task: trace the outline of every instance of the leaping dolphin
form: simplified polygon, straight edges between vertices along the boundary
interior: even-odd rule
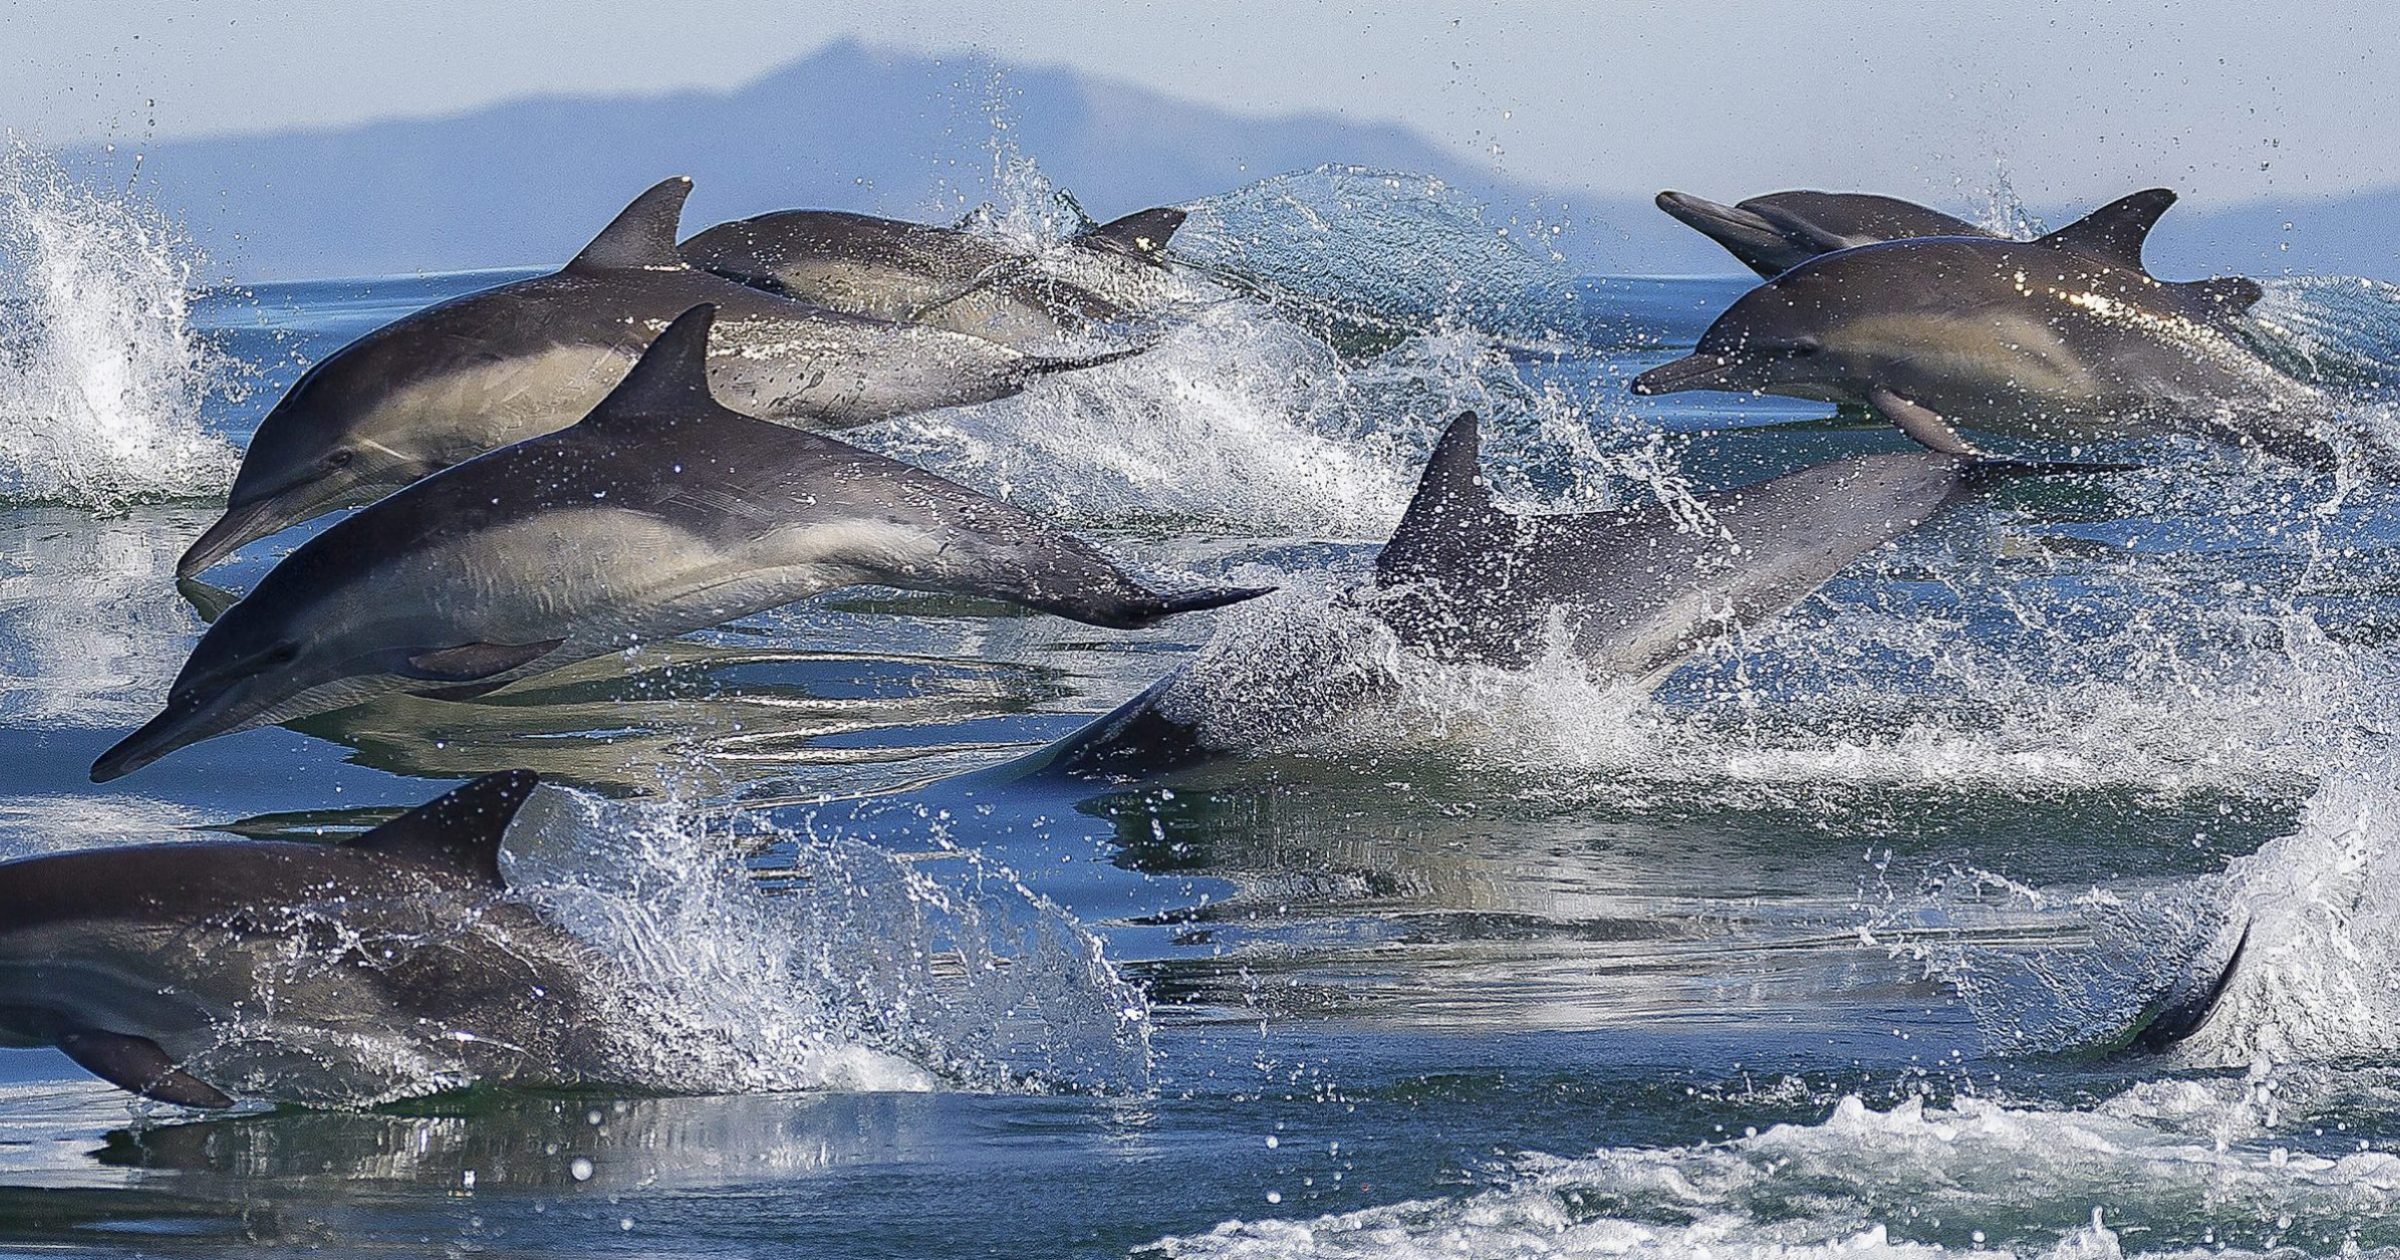
[[[708,371],[718,394],[748,414],[810,428],[840,429],[900,415],[1012,396],[1036,377],[1122,358],[1134,348],[1071,358],[1031,355],[979,338],[923,324],[899,324],[788,300],[687,264],[676,249],[677,222],[692,184],[679,176],[643,192],[559,272],[460,297],[405,317],[351,343],[310,368],[259,424],[232,487],[225,515],[193,544],[178,564],[178,576],[194,575],[250,542],[338,508],[356,505],[477,454],[566,426],[591,410],[665,324],[697,304],[714,303],[722,310]]]
[[[1124,628],[1265,593],[1248,589],[1157,593],[1133,581],[1093,547],[1019,509],[945,479],[824,436],[770,424],[726,409],[711,394],[706,349],[713,307],[688,311],[653,342],[633,371],[580,424],[490,453],[422,480],[341,521],[296,549],[208,628],[172,685],[164,710],[93,763],[93,781],[108,781],[202,738],[337,709],[392,690],[452,698],[481,694],[533,673],[768,610],[838,586],[865,584],[955,592],[1005,600],[1093,624]]]
[[[223,840],[112,847],[36,857],[0,865],[0,1046],[55,1046],[92,1074],[140,1096],[184,1106],[222,1109],[244,1092],[274,1100],[309,1096],[313,1087],[291,1078],[385,1071],[404,1053],[427,1071],[509,1082],[572,1085],[607,1072],[609,1007],[594,980],[596,961],[588,950],[525,904],[508,900],[497,857],[502,834],[537,782],[530,771],[509,771],[480,779],[349,841]]]
[[[1997,235],[1963,219],[1904,200],[1881,195],[1794,190],[1754,197],[1730,206],[1671,190],[1658,193],[1655,204],[1664,212],[1714,240],[1759,275],[1770,279],[1820,254],[1891,240],[1931,237],[1973,237],[1999,239]]]
[[[1709,525],[1699,526],[1659,503],[1589,513],[1519,514],[1500,508],[1480,472],[1477,416],[1456,417],[1437,444],[1406,514],[1377,559],[1370,582],[1354,597],[1406,646],[1439,659],[1516,668],[1561,645],[1593,669],[1655,686],[1693,653],[1781,614],[1860,557],[1939,515],[1987,482],[2018,475],[2103,470],[2101,465],[2037,464],[1962,458],[1926,450],[1851,456],[1697,498]],[[1034,758],[1033,767],[1077,773],[1160,770],[1226,750],[1209,748],[1179,686],[1181,671]]]
[[[1964,457],[1974,453],[1958,425],[2023,437],[2071,439],[2164,431],[2191,433],[2321,465],[2331,459],[2324,397],[2267,365],[2234,337],[2226,322],[2258,298],[2258,285],[2238,276],[2174,284],[2155,280],[2143,269],[2142,243],[2175,194],[2158,189],[2131,195],[2038,240],[1924,238],[1865,245],[1810,259],[1745,294],[1703,334],[1693,354],[1642,373],[1631,385],[1638,395],[1701,389],[1775,394],[1870,407],[1927,447]]]
[[[985,233],[836,211],[794,209],[721,224],[684,241],[679,251],[691,264],[730,278],[820,306],[888,320],[928,324],[1029,349],[1044,347],[1093,324],[1124,319],[1139,300],[1152,295],[1170,238],[1187,216],[1181,209],[1162,207],[1137,212],[1070,237],[1055,250],[1031,254]]]

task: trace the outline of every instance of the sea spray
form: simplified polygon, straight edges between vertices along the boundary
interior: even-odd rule
[[[131,502],[208,495],[228,484],[237,459],[231,446],[202,427],[202,399],[234,384],[233,368],[192,330],[190,302],[191,249],[170,223],[126,198],[82,183],[41,151],[17,143],[0,150],[0,501],[46,501],[106,511]]]
[[[778,832],[747,820],[737,837],[672,804],[610,802],[567,790],[538,792],[511,832],[512,881],[622,970],[646,1009],[652,1026],[637,1036],[636,1082],[671,1092],[758,1092],[809,1088],[890,1089],[1035,1087],[1138,1091],[1148,1080],[1148,1014],[1142,995],[1117,975],[1090,934],[997,868],[928,836],[929,851],[912,859],[835,835]],[[737,857],[744,847],[760,855],[748,866]]]

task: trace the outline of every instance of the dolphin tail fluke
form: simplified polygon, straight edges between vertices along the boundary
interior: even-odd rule
[[[158,1101],[195,1108],[222,1109],[235,1105],[231,1097],[180,1069],[158,1043],[139,1036],[79,1028],[60,1035],[54,1044],[75,1063],[111,1084],[135,1094]]]
[[[1135,212],[1093,228],[1074,237],[1075,243],[1087,247],[1108,249],[1142,261],[1156,264],[1165,262],[1165,251],[1171,237],[1187,218],[1187,211],[1172,207],[1158,207]]]
[[[2197,1032],[2214,1011],[2244,958],[2250,928],[2246,922],[2223,966],[2215,968],[2196,967],[2185,972],[2143,1015],[2125,1045],[2129,1049],[2151,1053],[2163,1052]]]

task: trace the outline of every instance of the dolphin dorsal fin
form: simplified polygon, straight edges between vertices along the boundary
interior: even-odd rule
[[[519,769],[481,777],[345,843],[348,847],[454,870],[492,888],[505,888],[499,865],[499,846],[506,829],[540,779],[534,771]]]
[[[2042,243],[2070,249],[2135,270],[2143,270],[2142,252],[2146,238],[2160,217],[2178,198],[2171,189],[2156,188],[2130,194],[2095,210],[2084,217],[2039,239]]]
[[[1076,236],[1076,243],[1090,247],[1110,248],[1145,261],[1162,262],[1169,239],[1187,218],[1187,211],[1172,207],[1158,207],[1135,212],[1090,229]]]
[[[707,344],[718,306],[705,302],[686,310],[652,341],[625,378],[578,425],[605,424],[613,417],[682,414],[713,408],[714,400],[706,373]]]
[[[626,269],[680,268],[685,265],[676,248],[682,207],[693,186],[689,177],[677,176],[661,181],[634,199],[568,264],[568,270],[584,271]]]
[[[1460,525],[1489,516],[1496,510],[1488,483],[1481,476],[1479,465],[1479,417],[1470,410],[1453,419],[1435,445],[1414,495],[1386,550],[1406,550],[1409,543],[1455,531]]]

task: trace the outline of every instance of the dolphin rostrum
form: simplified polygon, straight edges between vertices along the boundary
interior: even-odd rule
[[[1672,190],[1657,194],[1656,203],[1661,210],[1712,239],[1761,276],[1770,279],[1820,254],[1885,241],[1929,237],[1974,237],[1998,239],[1997,235],[1965,220],[1911,202],[1882,195],[1794,190],[1753,197],[1731,207]]]
[[[1957,425],[2024,437],[2078,439],[2122,433],[2180,431],[2323,464],[2331,455],[2322,430],[2330,409],[2321,395],[2270,367],[2237,338],[2227,323],[2259,296],[2255,281],[2234,277],[2179,283],[2158,282],[2142,268],[2142,243],[2175,194],[2162,188],[2128,196],[2036,241],[1952,237],[1909,239],[1860,246],[1810,259],[1747,293],[1710,326],[1691,355],[1644,372],[1631,383],[1638,395],[1701,389],[1775,394],[1869,407],[1933,450],[1972,454]]]
[[[1501,509],[1478,469],[1478,420],[1468,412],[1455,419],[1436,445],[1419,487],[1355,603],[1387,625],[1401,644],[1436,659],[1515,668],[1563,646],[1591,669],[1655,686],[1693,653],[1781,614],[1860,557],[1937,516],[1987,481],[2020,474],[2100,470],[2103,466],[1975,460],[1925,450],[1843,457],[1749,485],[1698,495],[1698,522],[1659,503],[1586,513],[1522,514]],[[1177,673],[1037,757],[1038,766],[1075,772],[1135,769],[1147,772],[1214,754]]]
[[[92,779],[108,781],[201,738],[337,709],[392,690],[462,699],[548,669],[750,615],[840,586],[862,584],[945,591],[1005,600],[1100,626],[1131,627],[1265,593],[1221,588],[1162,595],[1134,582],[1093,547],[1015,507],[934,475],[827,437],[741,416],[714,401],[706,365],[711,307],[690,310],[656,339],[632,372],[582,422],[446,469],[343,519],[294,551],[209,627],[172,685],[163,712],[96,760]]]
[[[1132,348],[1076,358],[1039,356],[933,326],[899,324],[791,301],[686,264],[676,250],[677,222],[691,182],[678,176],[643,192],[561,271],[465,296],[407,316],[352,342],[307,370],[260,423],[230,491],[226,513],[181,557],[178,576],[194,575],[250,542],[337,508],[357,505],[466,458],[573,423],[605,395],[664,324],[695,305],[712,302],[722,309],[708,371],[718,394],[746,413],[803,427],[837,429],[930,409],[986,401],[1018,393],[1035,377],[1124,357]]]
[[[1164,266],[1166,244],[1187,215],[1183,210],[1163,207],[1140,211],[1069,237],[1056,251],[1029,252],[991,234],[838,211],[790,209],[715,226],[684,242],[679,251],[692,265],[819,306],[887,320],[928,324],[1029,349],[1054,344],[1062,335],[1126,317]]]
[[[607,1071],[609,1008],[594,987],[592,953],[524,903],[509,900],[497,859],[502,833],[536,783],[530,771],[488,775],[349,841],[221,840],[109,847],[20,859],[0,868],[0,1046],[55,1046],[96,1076],[143,1097],[190,1107],[226,1108],[242,1093],[281,1101],[345,1089],[316,1082],[389,1071],[404,1060],[431,1074],[557,1085],[587,1081]]]

